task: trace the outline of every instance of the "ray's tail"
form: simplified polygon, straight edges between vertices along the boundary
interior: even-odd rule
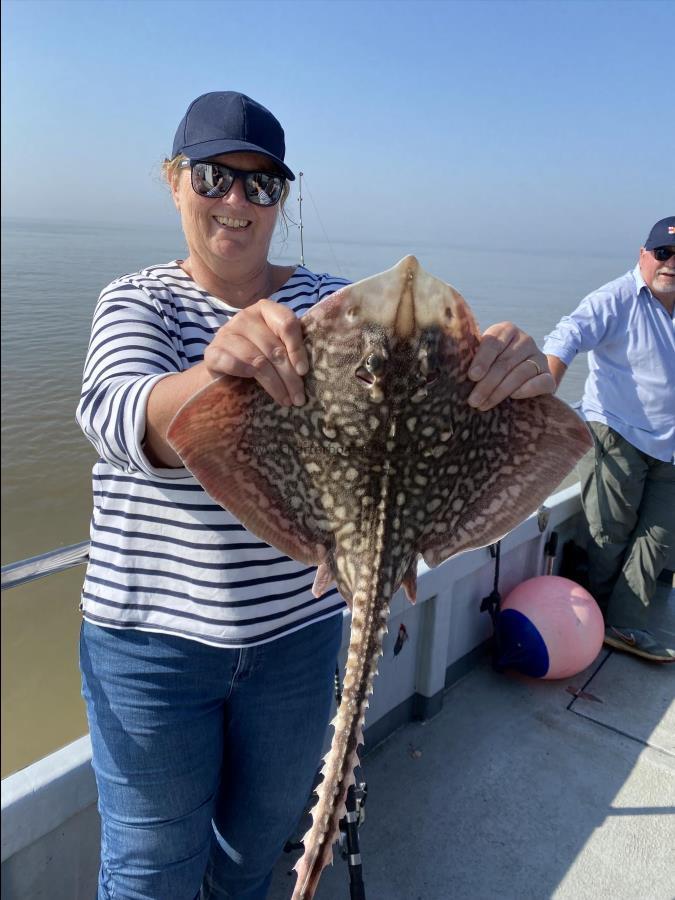
[[[312,900],[323,869],[333,860],[332,847],[338,836],[340,819],[344,816],[347,790],[355,781],[354,771],[358,764],[358,746],[363,743],[363,729],[369,696],[372,692],[389,611],[389,596],[382,600],[381,586],[371,575],[371,583],[365,590],[355,592],[353,599],[351,634],[343,687],[342,700],[332,723],[335,729],[330,749],[324,760],[321,772],[323,779],[317,790],[318,799],[312,811],[312,826],[303,838],[304,852],[296,867],[298,877],[292,900]]]

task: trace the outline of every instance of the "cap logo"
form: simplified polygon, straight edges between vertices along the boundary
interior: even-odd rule
[[[668,234],[670,235],[674,235],[675,233],[675,226],[668,226]]]

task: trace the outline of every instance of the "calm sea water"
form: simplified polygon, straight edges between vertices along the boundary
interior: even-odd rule
[[[183,256],[186,248],[178,229],[4,220],[2,230],[2,564],[87,539],[91,503],[89,474],[95,455],[74,420],[93,307],[101,288],[120,274]],[[587,292],[627,270],[632,261],[611,256],[501,251],[494,247],[469,248],[415,243],[414,238],[407,244],[305,241],[305,261],[309,268],[358,279],[390,267],[407,253],[414,253],[429,272],[453,284],[470,302],[481,327],[510,318],[539,341]],[[85,725],[78,690],[77,663],[78,604],[82,570],[74,570],[3,594],[3,775],[84,733]],[[564,381],[561,396],[570,402],[580,397],[587,367],[581,358],[574,363]],[[292,233],[287,243],[278,238],[273,247],[274,261],[290,263],[299,261],[298,238]]]

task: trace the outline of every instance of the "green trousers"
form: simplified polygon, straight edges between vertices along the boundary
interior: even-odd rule
[[[654,458],[639,450],[605,424],[589,422],[596,448],[579,462],[582,503],[590,535],[588,546],[590,590],[602,609],[607,624],[622,627],[649,629],[649,605],[654,593],[658,576],[672,552],[675,541],[675,465]]]

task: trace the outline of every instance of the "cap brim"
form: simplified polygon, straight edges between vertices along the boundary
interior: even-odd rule
[[[261,154],[272,160],[281,170],[288,180],[295,180],[295,176],[291,169],[279,158],[262,147],[248,142],[232,140],[214,140],[192,145],[188,145],[182,148],[181,152],[191,160],[202,160],[229,153],[240,152],[253,152]]]

